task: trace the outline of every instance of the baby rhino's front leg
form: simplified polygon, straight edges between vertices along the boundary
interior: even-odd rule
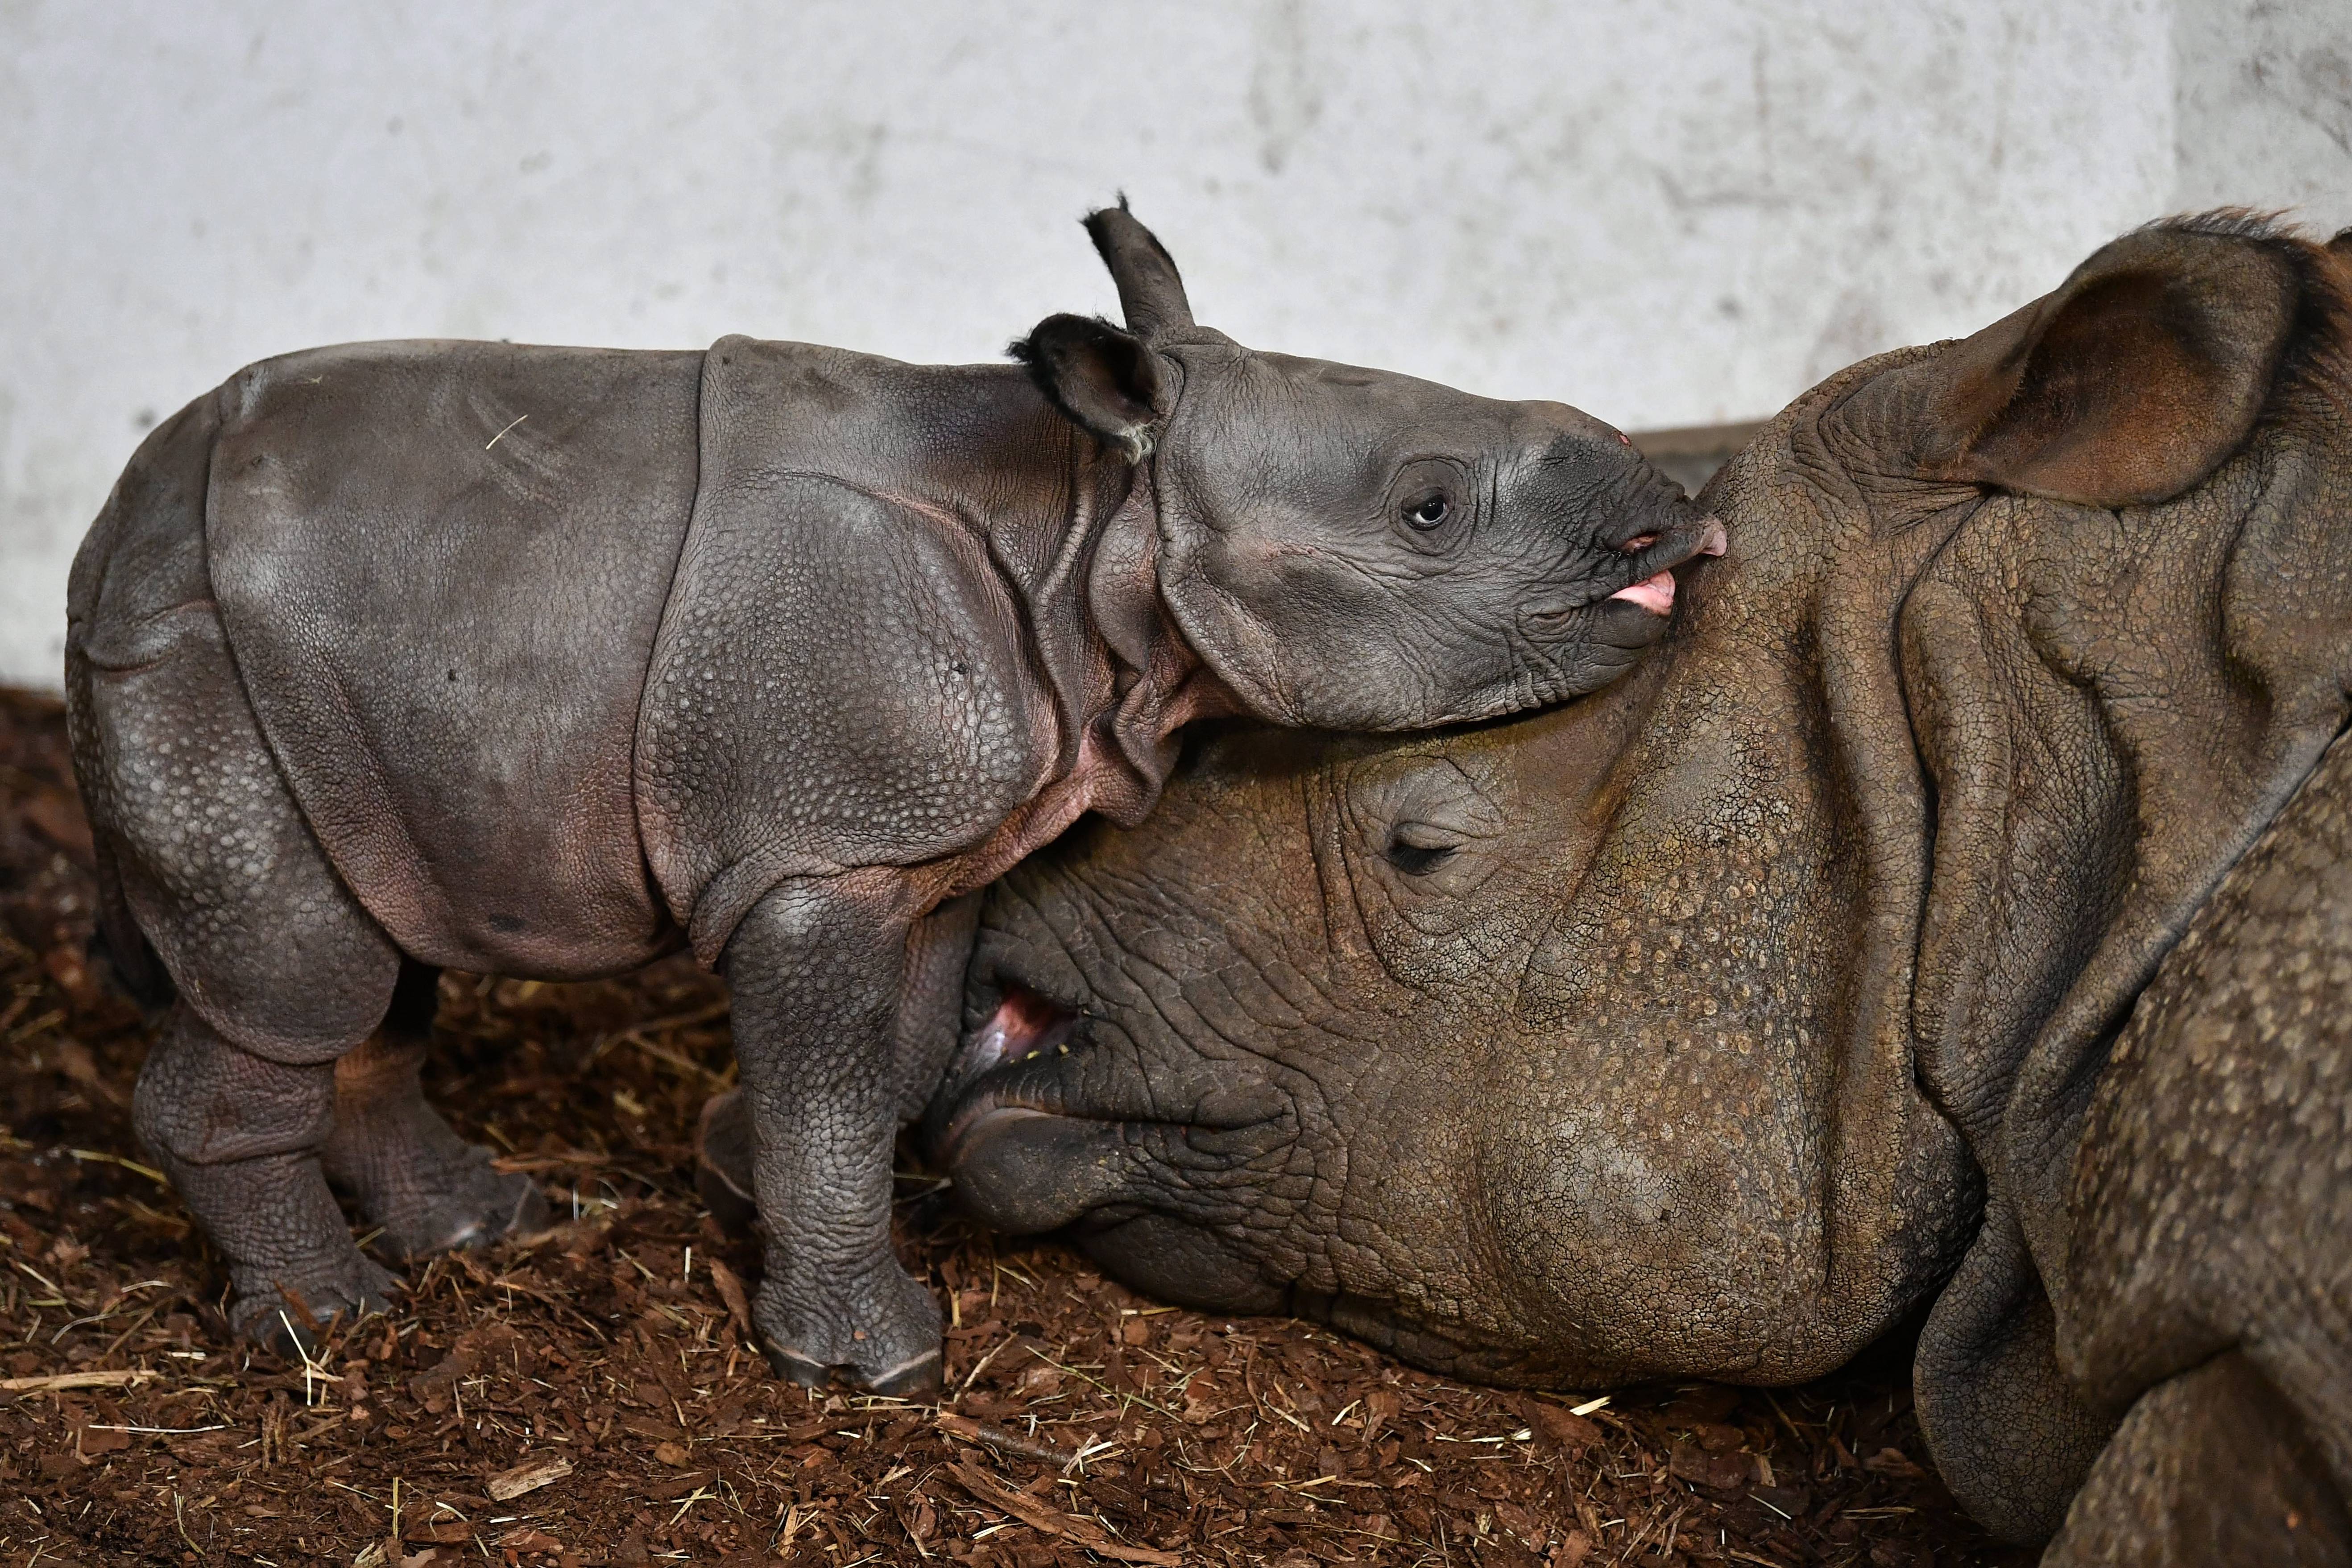
[[[771,892],[743,921],[725,950],[736,1052],[758,1135],[753,1184],[765,1233],[765,1271],[753,1314],[778,1373],[803,1383],[824,1383],[835,1369],[878,1393],[910,1395],[937,1386],[940,1376],[940,1314],[929,1291],[898,1264],[890,1239],[892,1167],[898,1109],[889,1051],[908,923],[902,879],[895,872],[870,869],[838,878],[786,882]]]

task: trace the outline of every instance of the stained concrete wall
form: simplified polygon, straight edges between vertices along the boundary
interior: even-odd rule
[[[1966,0],[1868,7],[1800,0],[1198,0],[1193,4],[708,0],[660,9],[590,0],[309,5],[278,0],[0,1],[0,679],[55,684],[65,567],[83,527],[144,426],[247,361],[305,344],[377,336],[453,335],[631,345],[698,345],[727,331],[824,341],[919,360],[982,359],[1047,311],[1113,307],[1074,217],[1123,188],[1181,260],[1202,317],[1253,344],[1386,365],[1503,395],[1557,395],[1630,427],[1689,425],[1765,415],[1821,375],[1875,349],[1970,330],[2053,285],[2085,251],[2123,228],[2181,205],[2303,204],[2317,221],[2352,222],[2347,6],[2339,0]]]

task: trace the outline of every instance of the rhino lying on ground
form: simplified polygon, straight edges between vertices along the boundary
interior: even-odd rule
[[[562,979],[627,970],[684,942],[728,973],[769,1250],[754,1316],[782,1371],[906,1391],[937,1382],[940,1312],[889,1250],[891,1144],[951,1050],[978,889],[1088,809],[1132,823],[1155,799],[1180,725],[1208,712],[1366,731],[1470,721],[1591,690],[1627,667],[1663,627],[1676,567],[1723,534],[1612,430],[1562,405],[1491,402],[1399,375],[1252,352],[1193,323],[1173,262],[1122,207],[1089,218],[1129,324],[1048,317],[1003,366],[931,367],[732,337],[698,354],[406,342],[326,349],[257,364],[157,429],[131,463],[73,567],[67,679],[77,769],[97,833],[107,941],[119,963],[178,1002],[138,1085],[136,1125],[230,1265],[237,1326],[267,1341],[377,1300],[391,1278],[356,1249],[327,1179],[333,1177],[401,1257],[493,1235],[538,1213],[537,1193],[457,1141],[417,1090],[440,965]]]
[[[1140,830],[1079,832],[991,895],[969,984],[968,1037],[929,1122],[969,1204],[1009,1231],[1060,1230],[1127,1280],[1178,1301],[1318,1315],[1424,1364],[1483,1379],[1580,1388],[1666,1376],[1784,1383],[1830,1371],[1932,1298],[1916,1363],[1917,1406],[1945,1479],[1983,1521],[2063,1563],[2352,1562],[2352,254],[2227,216],[2161,225],[2101,249],[2056,292],[1966,341],[1883,355],[1836,375],[1787,409],[1701,497],[1730,527],[1733,553],[1694,571],[1668,639],[1623,683],[1560,712],[1394,743],[1228,731],[1202,745]]]

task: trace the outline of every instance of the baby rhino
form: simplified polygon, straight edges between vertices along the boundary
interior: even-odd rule
[[[781,1372],[909,1393],[939,1378],[939,1311],[890,1249],[891,1147],[952,1048],[976,890],[1090,809],[1131,824],[1153,803],[1187,721],[1234,713],[1286,724],[1385,731],[1476,721],[1596,689],[1660,634],[1678,563],[1721,547],[1721,531],[1605,426],[1558,404],[1491,402],[1394,374],[1253,352],[1192,322],[1173,262],[1122,206],[1087,224],[1117,283],[1127,326],[1056,314],[1012,349],[1018,366],[935,367],[733,336],[698,354],[417,342],[325,348],[255,365],[155,430],[125,471],[74,563],[67,664],[76,764],[100,847],[102,938],[127,981],[173,1010],[137,1088],[136,1126],[230,1266],[237,1327],[267,1342],[379,1304],[393,1278],[356,1250],[331,1182],[404,1258],[539,1221],[536,1189],[460,1142],[420,1096],[418,1072],[442,967],[567,980],[625,972],[683,943],[727,975],[767,1249],[755,1320]]]

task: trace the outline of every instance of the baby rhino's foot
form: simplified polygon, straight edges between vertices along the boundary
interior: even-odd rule
[[[371,1223],[381,1227],[381,1245],[387,1254],[406,1262],[445,1251],[485,1246],[509,1234],[543,1228],[550,1221],[549,1206],[529,1175],[495,1172],[489,1150],[461,1144],[460,1151],[445,1161],[404,1170],[396,1180],[359,1194],[360,1208]]]
[[[275,1270],[266,1279],[251,1278],[257,1271],[241,1268],[233,1270],[238,1290],[229,1311],[230,1327],[240,1336],[280,1356],[308,1360],[338,1321],[347,1324],[365,1315],[387,1313],[392,1310],[391,1294],[400,1287],[397,1277],[352,1248],[347,1258],[325,1260],[299,1268]]]
[[[775,1373],[803,1385],[824,1386],[837,1373],[854,1384],[891,1397],[918,1398],[937,1392],[942,1380],[940,1313],[929,1291],[890,1258],[853,1281],[811,1280],[814,1289],[795,1289],[777,1274],[772,1248],[769,1275],[761,1287],[753,1313]]]
[[[420,1047],[371,1042],[337,1063],[333,1128],[321,1156],[329,1180],[350,1194],[365,1221],[380,1228],[385,1254],[405,1261],[452,1249],[482,1246],[513,1231],[542,1227],[550,1217],[544,1199],[528,1175],[495,1172],[490,1151],[463,1142],[423,1097],[417,1075],[425,1054]]]

